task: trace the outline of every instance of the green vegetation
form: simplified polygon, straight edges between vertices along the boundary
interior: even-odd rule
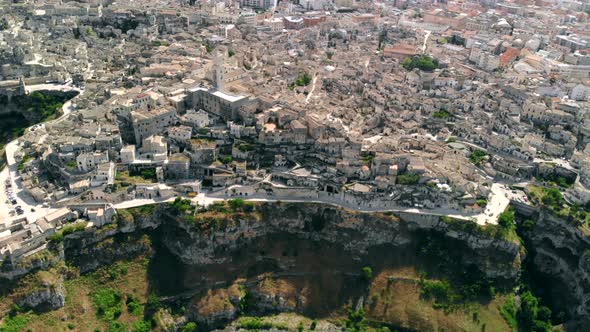
[[[252,68],[253,67],[249,64],[245,62],[244,61],[244,65],[243,65],[246,70],[251,70]]]
[[[397,184],[406,185],[412,185],[417,184],[420,179],[420,175],[413,173],[404,173],[397,176]]]
[[[290,89],[294,89],[295,86],[308,86],[312,79],[310,75],[306,73],[301,73],[295,80],[292,84],[288,85]]]
[[[132,330],[134,332],[148,332],[152,330],[152,326],[151,322],[141,320],[133,323]]]
[[[532,331],[539,332],[550,331],[552,327],[551,320],[551,311],[548,307],[539,305],[539,299],[533,295],[529,290],[520,295],[521,304],[519,309],[517,312],[518,326],[520,331]]]
[[[70,160],[72,161],[67,162],[65,165],[68,170],[72,170],[76,169],[77,165],[76,166],[76,161],[74,160]]]
[[[559,189],[555,187],[544,187],[531,185],[527,187],[530,200],[533,204],[541,205],[565,220],[573,224],[580,226],[584,225],[590,222],[590,204],[586,204],[586,206],[581,206],[577,204],[568,204]],[[528,222],[526,226],[534,226],[532,222]]]
[[[514,228],[515,226],[515,212],[513,208],[509,207],[508,209],[500,214],[498,219],[498,223],[503,229],[507,229]]]
[[[233,211],[235,212],[239,211],[248,212],[252,212],[254,209],[254,203],[252,202],[248,202],[243,199],[239,198],[235,199],[228,200],[228,204],[232,210]]]
[[[127,187],[131,185],[136,184],[152,183],[156,182],[155,174],[154,172],[154,177],[149,177],[152,174],[146,173],[147,177],[143,177],[140,173],[134,172],[132,174],[127,171],[118,171],[115,177],[115,182],[123,187]]]
[[[269,322],[263,318],[257,317],[250,317],[247,316],[239,318],[238,323],[238,327],[243,329],[250,330],[262,330],[274,328],[284,330],[288,330],[287,326],[282,324]]]
[[[362,332],[367,331],[367,322],[365,318],[365,312],[362,308],[358,310],[349,310],[347,318],[344,322],[345,332]]]
[[[157,204],[147,204],[149,205],[144,205],[127,209],[127,212],[133,217],[145,217],[153,215],[156,210],[157,206]],[[125,221],[129,221],[129,215],[122,211],[121,216]]]
[[[364,164],[369,165],[371,165],[372,161],[374,160],[375,156],[374,154],[367,154],[363,156],[362,155],[362,160]]]
[[[207,43],[207,44],[204,45],[206,49],[207,54],[208,53],[211,53],[215,48],[215,46]]]
[[[3,322],[0,326],[0,332],[18,332],[23,331],[25,327],[31,319],[31,316],[28,314],[24,314],[14,313],[5,318]]]
[[[146,180],[155,181],[157,180],[156,171],[154,168],[149,168],[151,169],[145,169],[140,172],[140,176]]]
[[[515,304],[514,296],[511,295],[500,309],[500,313],[501,315],[512,329],[517,329],[518,325],[517,319],[516,314],[517,316],[517,310]]]
[[[192,322],[188,322],[184,327],[182,327],[181,331],[184,332],[196,332],[198,327],[196,323]]]
[[[18,163],[17,168],[19,172],[22,172],[24,170],[25,166],[25,164],[29,162],[33,158],[30,156],[25,154],[20,162]]]
[[[439,64],[438,60],[425,55],[422,56],[416,56],[409,58],[407,58],[403,61],[402,66],[403,68],[409,71],[413,70],[415,67],[423,71],[431,72],[438,68]]]
[[[482,163],[481,162],[487,159],[488,155],[485,151],[478,149],[476,149],[470,154],[469,159],[472,163],[478,166]]]
[[[224,157],[219,159],[219,161],[225,165],[230,164],[233,160],[234,159],[230,156],[226,156]]]
[[[444,110],[439,110],[441,111],[434,112],[432,115],[433,118],[442,119],[446,119],[450,117],[450,113],[448,111]]]
[[[174,201],[170,202],[169,205],[176,213],[177,214],[184,214],[188,211],[192,209],[191,201],[187,199],[183,199],[180,197],[176,197]]]
[[[507,218],[509,219],[504,221],[506,226],[489,224],[481,226],[474,222],[469,220],[465,220],[457,219],[446,216],[443,216],[439,219],[449,225],[449,228],[455,230],[486,237],[491,239],[496,238],[500,238],[515,243],[519,243],[519,239],[516,233],[514,219],[514,211],[511,209],[506,211],[503,218]]]
[[[466,282],[460,283],[452,283],[447,280],[430,280],[421,278],[419,284],[421,288],[421,295],[424,299],[433,301],[433,308],[438,309],[443,309],[446,313],[465,306],[466,304],[476,302],[483,298],[491,299],[495,295],[495,290],[488,280],[475,275],[468,276]]]
[[[168,46],[170,45],[169,43],[164,41],[154,40],[152,43],[153,46],[156,47],[164,46]]]
[[[140,303],[138,299],[132,295],[127,295],[127,298],[126,303],[128,312],[137,317],[141,317],[143,314],[144,310],[144,306]]]
[[[112,322],[120,316],[122,312],[122,298],[120,294],[112,289],[108,288],[98,289],[94,294],[93,301],[94,306],[97,310],[97,315],[108,322]]]
[[[59,231],[51,235],[48,239],[53,242],[57,243],[63,241],[64,237],[65,236],[73,233],[78,232],[84,231],[87,225],[87,222],[77,222],[77,223],[66,225]]]
[[[366,281],[370,281],[373,277],[373,271],[371,267],[367,266],[361,269],[361,273],[362,279]]]
[[[229,48],[228,51],[228,57],[231,57],[235,55],[235,51],[231,48]]]
[[[246,152],[255,150],[255,147],[252,145],[246,143],[242,143],[242,144],[237,145],[238,150],[240,150],[242,152]]]
[[[571,178],[569,179],[565,177],[558,175],[554,172],[545,175],[541,175],[537,176],[537,180],[547,181],[550,186],[557,186],[555,185],[565,188],[569,188],[574,183],[575,179]]]
[[[28,95],[16,96],[11,100],[20,108],[28,112],[38,114],[38,117],[42,122],[54,119],[60,114],[62,106],[63,106],[64,98],[53,94],[47,94],[37,91],[35,91]]]
[[[483,208],[485,208],[487,205],[487,199],[477,199],[476,202],[477,205]]]
[[[78,92],[73,92],[50,94],[44,92],[38,91],[29,95],[15,96],[9,102],[8,97],[4,95],[0,95],[0,108],[10,111],[0,115],[0,148],[6,143],[23,135],[26,128],[34,124],[56,118],[61,111],[62,103],[76,95]]]
[[[313,320],[310,325],[310,328],[308,328],[312,331],[314,331],[316,329],[317,325],[317,321],[315,320]]]

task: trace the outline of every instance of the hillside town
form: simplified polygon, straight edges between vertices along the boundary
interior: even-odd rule
[[[3,102],[38,91],[77,91],[77,96],[62,105],[56,118],[30,128],[5,146],[7,165],[0,175],[0,259],[12,262],[43,249],[51,235],[73,221],[85,218],[93,228],[109,224],[119,208],[169,201],[180,195],[204,205],[215,200],[237,198],[257,200],[323,202],[364,211],[411,211],[454,216],[482,224],[494,224],[511,201],[529,205],[529,184],[555,182],[567,203],[583,206],[590,200],[590,32],[590,1],[442,1],[396,0],[379,2],[343,0],[255,1],[84,1],[3,1],[0,7],[0,94]]]

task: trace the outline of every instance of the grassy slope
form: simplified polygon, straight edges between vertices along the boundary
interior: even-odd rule
[[[449,331],[480,331],[485,324],[485,331],[510,331],[511,329],[500,315],[499,308],[505,302],[506,296],[498,296],[488,304],[470,304],[461,309],[448,313],[433,308],[431,302],[420,299],[420,287],[417,282],[418,276],[413,268],[398,269],[381,271],[373,280],[370,286],[369,297],[365,299],[366,317],[373,322],[387,322],[397,326],[410,328],[422,331],[437,331],[443,329]],[[134,322],[141,320],[142,316],[135,316],[128,312],[125,303],[125,295],[132,295],[142,303],[146,304],[149,291],[148,287],[147,260],[140,258],[130,262],[122,262],[64,282],[67,294],[65,307],[55,311],[38,314],[31,313],[18,315],[29,319],[28,323],[22,331],[30,330],[35,331],[93,331],[97,329],[104,331],[108,328],[108,323],[98,316],[93,301],[94,291],[99,288],[110,288],[123,294],[122,315],[116,320],[131,327]],[[300,320],[307,328],[312,321],[300,316],[280,316],[266,318],[279,323],[286,323],[293,331]],[[288,287],[286,279],[272,282],[266,282],[258,288],[274,293],[273,285],[284,291]],[[334,309],[334,314],[324,318],[337,323],[344,319],[345,307]],[[215,303],[217,296],[210,296],[211,306]],[[388,283],[389,276],[393,276],[398,280]],[[328,322],[320,320],[320,325]],[[125,272],[112,273],[112,272],[126,270]]]
[[[142,317],[137,317],[128,312],[125,303],[125,295],[130,294],[144,303],[147,301],[148,289],[147,260],[140,258],[130,262],[120,262],[115,264],[118,268],[123,267],[127,268],[127,273],[119,273],[113,278],[109,273],[114,267],[106,267],[94,272],[63,282],[66,289],[66,305],[58,310],[39,314],[18,314],[30,317],[29,322],[23,330],[42,331],[64,331],[68,330],[83,331],[106,330],[108,323],[97,316],[93,301],[93,292],[99,288],[111,288],[123,294],[122,314],[117,321],[131,326],[133,322],[139,321]]]
[[[368,303],[366,307],[368,319],[380,322],[390,322],[395,325],[422,331],[437,331],[441,330],[452,331],[482,331],[482,325],[485,325],[485,331],[512,331],[500,314],[499,308],[505,301],[505,296],[497,296],[490,302],[486,304],[474,303],[468,304],[463,308],[446,313],[442,310],[433,308],[431,301],[427,301],[420,298],[420,287],[418,283],[419,278],[413,267],[395,270],[385,270],[378,274],[371,284],[369,294]],[[387,282],[390,276],[396,277],[395,281]]]

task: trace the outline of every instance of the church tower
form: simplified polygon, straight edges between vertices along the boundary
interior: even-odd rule
[[[215,88],[220,91],[223,90],[224,86],[224,61],[222,53],[220,50],[217,50],[216,53],[214,60],[214,74],[215,78],[214,82],[215,84]]]

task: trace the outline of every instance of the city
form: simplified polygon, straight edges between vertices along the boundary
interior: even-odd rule
[[[584,237],[590,236],[590,38],[589,29],[590,1],[513,0],[449,1],[398,0],[386,1],[325,0],[269,1],[39,1],[18,0],[0,2],[0,114],[11,126],[3,136],[5,164],[0,177],[0,262],[10,267],[49,248],[56,234],[83,221],[86,229],[98,229],[117,222],[121,210],[186,199],[200,208],[235,200],[259,203],[321,204],[364,213],[401,213],[450,218],[483,227],[507,228],[502,215],[547,209],[574,224]],[[2,276],[12,279],[22,275],[9,269]],[[576,310],[590,313],[590,304],[585,303]]]

